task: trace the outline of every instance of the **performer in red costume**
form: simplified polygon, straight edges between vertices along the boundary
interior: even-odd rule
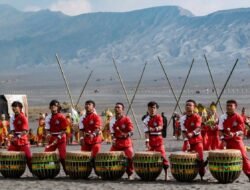
[[[181,127],[184,139],[183,151],[193,151],[198,153],[199,157],[199,174],[202,180],[205,173],[205,168],[206,162],[204,162],[203,149],[203,140],[201,134],[201,124],[202,120],[200,116],[198,114],[194,113],[194,110],[196,106],[196,102],[193,100],[188,100],[187,99],[185,108],[186,112],[186,115],[182,116],[180,120]]]
[[[95,158],[97,153],[100,151],[101,147],[102,140],[101,129],[102,124],[101,117],[96,113],[95,108],[95,102],[91,100],[89,100],[85,102],[85,106],[86,114],[81,117],[79,125],[80,133],[81,150],[84,151],[90,151],[92,152],[92,156],[93,160]]]
[[[45,152],[48,152],[55,151],[57,148],[59,152],[60,161],[63,167],[65,174],[66,172],[65,167],[66,147],[66,136],[65,131],[68,124],[68,123],[65,117],[61,112],[60,114],[61,109],[60,102],[56,100],[52,100],[50,103],[49,107],[51,111],[51,114],[47,115],[45,119],[45,123],[46,137],[49,141],[48,146],[45,147]]]
[[[32,170],[31,159],[32,155],[31,154],[29,140],[27,135],[29,130],[28,120],[24,113],[22,111],[23,106],[21,102],[15,101],[12,104],[12,109],[14,113],[14,114],[10,119],[10,130],[11,136],[10,143],[11,141],[9,148],[8,146],[8,151],[22,151],[25,153],[28,167],[31,172]]]
[[[228,100],[226,106],[226,113],[221,116],[219,120],[220,140],[221,138],[223,148],[230,149],[236,149],[240,150],[242,155],[243,161],[243,170],[249,179],[250,181],[250,160],[248,159],[246,149],[243,142],[242,138],[244,134],[244,122],[241,115],[240,115],[236,112],[237,106],[237,102],[234,100]]]
[[[45,131],[45,114],[40,113],[38,122],[37,135],[37,142],[38,146],[42,146],[44,143],[44,139],[45,141],[44,137]]]
[[[207,144],[207,150],[211,150],[220,149],[220,141],[219,136],[218,123],[219,119],[217,114],[216,111],[216,104],[213,102],[212,102],[208,111],[208,115],[205,124],[207,127],[207,135],[208,139]]]
[[[131,137],[133,134],[133,125],[129,117],[124,114],[124,104],[122,103],[116,103],[115,108],[115,118],[112,118],[110,124],[110,129],[112,137],[112,146],[110,150],[111,151],[124,151],[125,154],[128,160],[128,164],[126,172],[128,175],[128,179],[131,180],[133,179],[132,175],[134,171],[133,162],[132,163],[133,154],[134,154],[132,141]]]
[[[205,125],[207,118],[207,111],[205,107],[205,106],[200,103],[197,106],[199,116],[201,117],[201,134],[203,141],[203,148],[204,150],[208,150],[208,126]]]
[[[168,180],[167,171],[169,165],[168,161],[166,157],[166,154],[164,146],[164,141],[162,136],[163,122],[162,118],[160,114],[157,114],[157,110],[159,109],[159,104],[153,101],[148,103],[148,116],[145,117],[143,121],[144,125],[145,125],[144,129],[146,141],[146,147],[148,150],[149,151],[153,151],[160,152],[162,156],[163,160],[163,168],[165,172],[165,178],[166,182]]]
[[[250,138],[250,123],[249,116],[246,115],[246,110],[244,106],[242,109],[241,115],[243,119],[245,126],[244,135],[247,139]]]

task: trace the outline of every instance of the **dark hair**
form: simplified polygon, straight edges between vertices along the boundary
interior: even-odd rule
[[[236,104],[234,105],[238,106],[237,101],[233,99],[229,100],[227,100],[226,104]]]
[[[150,101],[147,106],[150,107],[156,106],[157,109],[159,109],[159,107],[158,103],[154,101]]]
[[[18,101],[14,101],[11,106],[14,107],[19,107],[21,110],[23,107],[22,103]]]
[[[58,112],[62,111],[61,110],[61,106],[59,101],[57,100],[52,100],[49,105],[49,107],[56,106],[58,107]]]
[[[94,108],[96,104],[95,103],[93,100],[88,100],[85,102],[85,106],[87,104],[93,104]]]
[[[121,105],[123,110],[125,109],[125,107],[123,103],[119,102],[117,102],[116,105]]]
[[[190,99],[186,101],[186,103],[190,102],[194,104],[194,106],[197,106],[196,102],[192,99]]]

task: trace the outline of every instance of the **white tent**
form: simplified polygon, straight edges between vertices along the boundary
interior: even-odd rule
[[[4,94],[6,95],[0,95],[0,114],[12,115],[13,113],[11,106],[11,105],[14,101],[18,101],[22,103],[23,105],[23,111],[28,118],[28,105],[27,96],[25,95],[10,95]]]

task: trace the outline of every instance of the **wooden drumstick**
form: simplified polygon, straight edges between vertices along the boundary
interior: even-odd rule
[[[52,143],[46,146],[46,149],[51,148],[49,147],[55,146],[58,142],[58,140],[56,138]]]

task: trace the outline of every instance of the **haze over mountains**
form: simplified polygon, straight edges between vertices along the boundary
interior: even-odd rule
[[[94,13],[81,15],[72,17],[64,15],[59,12],[51,12],[47,10],[36,12],[21,12],[7,5],[0,5],[0,64],[10,67],[17,67],[23,65],[53,64],[54,60],[54,56],[56,52],[62,55],[65,62],[88,64],[92,62],[102,64],[110,60],[112,51],[119,60],[125,64],[141,64],[146,60],[151,60],[158,55],[174,64],[183,63],[187,60],[191,61],[192,57],[202,56],[204,52],[212,59],[219,61],[223,58],[227,60],[233,60],[237,57],[246,60],[250,58],[249,52],[250,48],[250,9],[238,9],[218,12],[205,16],[197,17],[188,11],[181,8],[172,6],[166,7],[159,7],[123,13]]]
[[[90,93],[99,88],[101,93],[121,93],[120,85],[112,63],[112,54],[116,60],[127,87],[133,91],[145,61],[150,63],[146,69],[141,88],[151,90],[152,85],[158,89],[152,89],[152,93],[157,92],[162,85],[165,89],[164,94],[169,88],[157,59],[157,55],[161,57],[173,84],[174,88],[180,90],[193,56],[196,60],[187,87],[196,90],[212,88],[211,82],[204,62],[203,53],[207,55],[215,80],[217,87],[221,88],[236,59],[239,58],[239,63],[227,88],[235,87],[245,89],[249,87],[248,77],[250,70],[249,64],[250,60],[250,9],[238,9],[218,12],[205,16],[195,16],[190,12],[179,7],[172,6],[160,7],[121,13],[97,13],[85,14],[71,17],[58,12],[53,12],[46,10],[35,12],[21,12],[7,5],[0,5],[0,63],[1,67],[0,76],[0,90],[1,94],[10,93],[28,94],[38,105],[46,94],[48,101],[52,96],[56,98],[60,95],[67,99],[63,82],[56,64],[55,53],[58,53],[62,62],[74,96],[77,97],[91,69],[95,69],[87,89]],[[143,92],[148,95],[148,90]]]

